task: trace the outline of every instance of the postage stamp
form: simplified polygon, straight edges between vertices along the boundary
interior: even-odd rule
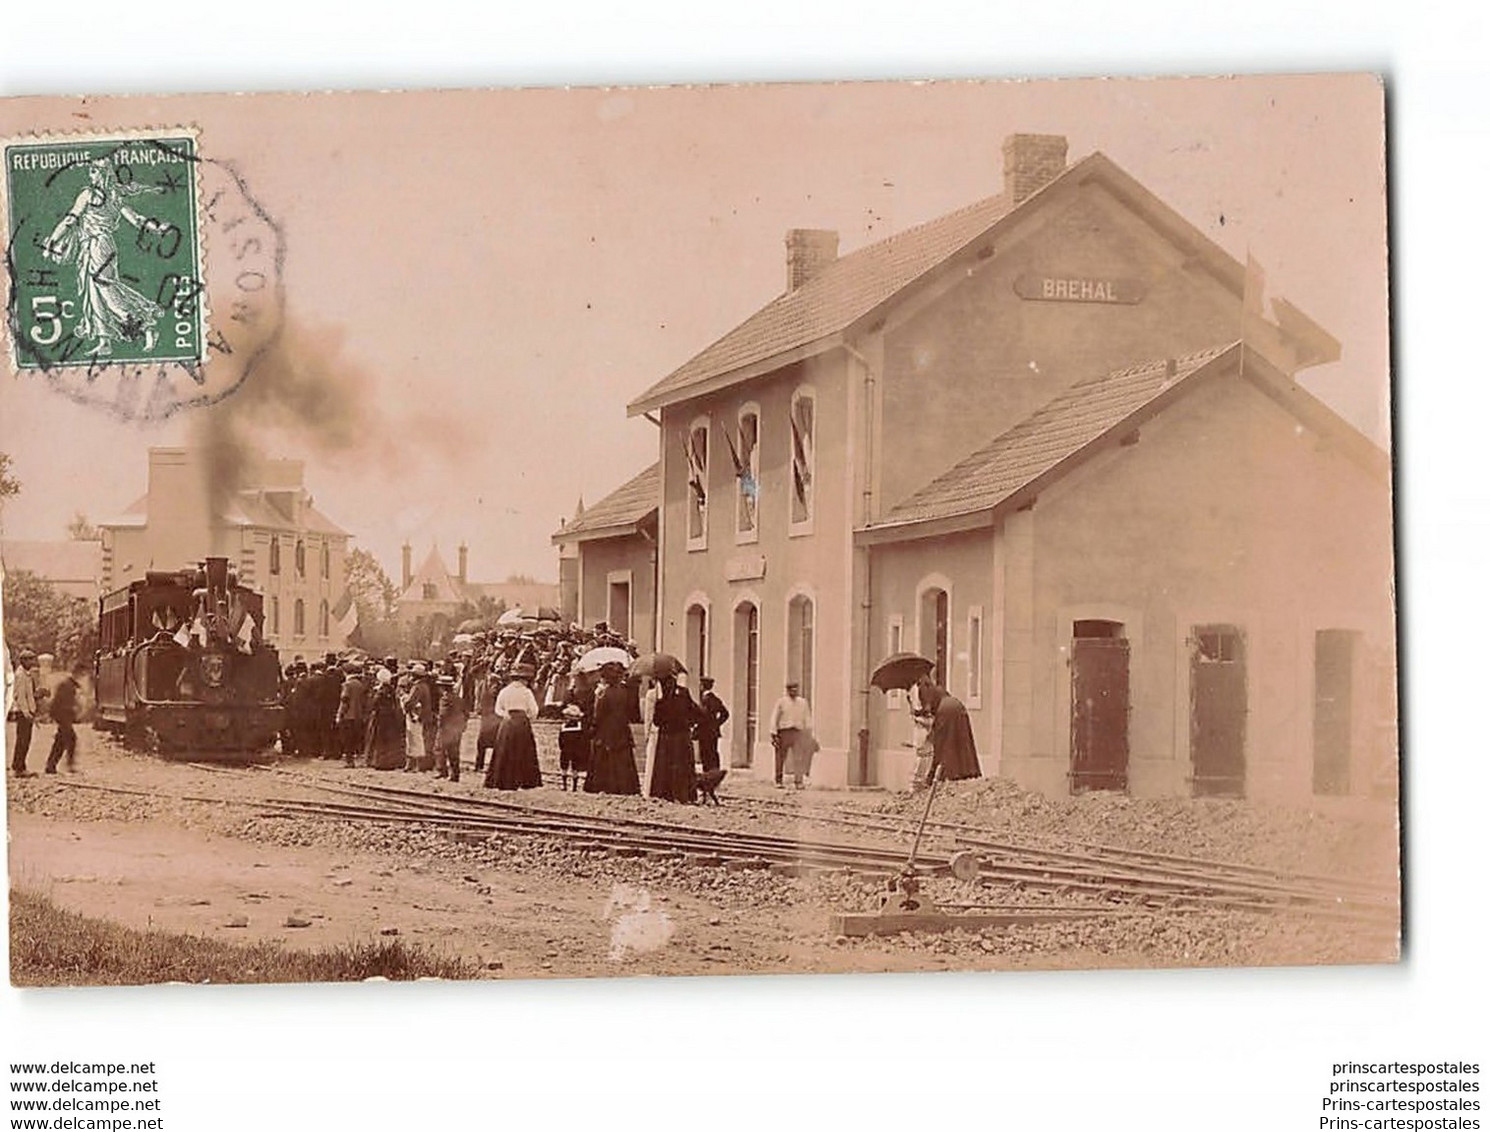
[[[184,409],[211,405],[237,390],[277,340],[284,318],[282,234],[274,218],[256,201],[232,161],[205,155],[197,128],[180,126],[87,134],[40,134],[0,139],[0,209],[5,235],[5,336],[9,361],[16,372],[33,374],[57,393],[125,420],[160,420]]]
[[[7,243],[12,289],[12,346],[14,363],[19,370],[94,365],[100,362],[201,362],[206,334],[196,168],[197,140],[188,130],[91,138],[41,138],[9,142],[4,147]]]

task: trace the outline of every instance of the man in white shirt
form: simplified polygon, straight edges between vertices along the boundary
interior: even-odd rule
[[[770,716],[769,731],[775,751],[775,784],[779,787],[783,786],[783,774],[787,760],[812,727],[811,705],[800,694],[800,685],[793,680],[785,685],[785,695],[777,701]],[[799,770],[794,773],[794,784],[800,788],[803,783],[802,775]]]
[[[13,748],[12,771],[18,777],[31,777],[33,772],[27,771],[26,762],[37,708],[34,676],[32,670],[36,663],[36,658],[27,652],[18,656],[13,678],[8,715],[14,716],[16,728],[15,742]]]

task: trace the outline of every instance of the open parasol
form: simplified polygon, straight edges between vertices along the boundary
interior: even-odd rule
[[[870,680],[871,685],[884,691],[909,689],[922,677],[929,675],[936,662],[918,654],[909,652],[898,652],[886,658],[875,669]]]
[[[574,665],[574,670],[581,673],[597,671],[606,664],[619,664],[623,669],[630,666],[633,657],[623,649],[612,647],[597,647],[589,650],[579,656]]]
[[[497,625],[508,626],[512,626],[517,625],[529,618],[525,615],[520,605],[504,611],[497,620]]]
[[[674,676],[686,671],[685,666],[674,656],[664,653],[653,653],[638,658],[631,664],[630,674],[634,676],[644,676],[656,679],[666,676]]]

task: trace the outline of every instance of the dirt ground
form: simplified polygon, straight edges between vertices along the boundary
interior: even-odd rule
[[[874,908],[877,882],[856,877],[797,878],[585,854],[545,839],[509,837],[482,844],[460,844],[441,831],[266,814],[259,799],[316,795],[312,782],[366,781],[449,794],[483,794],[470,770],[459,785],[304,760],[265,768],[200,768],[132,753],[81,727],[78,773],[8,780],[10,882],[64,908],[137,927],[311,949],[396,935],[431,951],[465,957],[490,978],[794,972],[836,972],[1377,962],[1396,959],[1396,939],[1328,922],[1274,919],[1235,912],[1143,913],[1084,923],[861,940],[831,934],[830,914]],[[1050,843],[1063,831],[1141,846],[1150,839],[1187,852],[1157,821],[1196,832],[1209,857],[1218,855],[1217,827],[1232,837],[1232,859],[1262,861],[1281,854],[1296,866],[1379,877],[1395,875],[1395,819],[1389,808],[1320,815],[1260,811],[1243,803],[1172,803],[1150,808],[1093,797],[1053,806],[997,781],[953,784],[946,811],[1006,836]],[[811,790],[785,797],[759,784],[730,779],[719,810],[561,793],[551,785],[520,795],[527,804],[773,833],[797,830],[845,841],[854,833],[811,820],[815,813],[907,810],[908,801],[877,793]],[[967,898],[950,877],[931,893],[940,900]],[[32,750],[46,751],[51,729],[42,727]]]

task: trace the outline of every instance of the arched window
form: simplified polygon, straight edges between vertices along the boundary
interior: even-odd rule
[[[293,630],[295,637],[303,636],[305,632],[305,605],[303,599],[296,598],[293,609]]]
[[[322,542],[321,553],[321,577],[328,580],[331,576],[331,550],[329,541]]]
[[[937,586],[932,586],[922,591],[920,598],[920,639],[919,643],[921,655],[934,660],[935,664],[931,677],[937,684],[949,690],[950,623],[949,618],[949,596],[946,590]]]
[[[796,594],[788,604],[786,669],[788,682],[795,682],[799,684],[802,696],[810,702],[814,700],[814,660],[815,610],[811,597],[805,594]]]
[[[304,577],[306,572],[306,558],[305,545],[303,540],[297,540],[295,548],[295,568],[297,576]]]
[[[708,612],[706,606],[700,602],[694,601],[688,605],[685,616],[686,632],[686,642],[684,662],[689,672],[697,679],[709,674],[709,639]]]
[[[323,638],[329,637],[330,631],[330,615],[329,604],[326,599],[322,599],[320,603],[319,614],[319,635]]]
[[[270,541],[269,554],[269,574],[278,576],[281,572],[281,553],[280,540],[278,536],[273,536]]]
[[[689,549],[700,549],[706,545],[708,522],[708,456],[709,418],[700,418],[691,425],[685,444],[686,453],[687,501],[687,540]]]
[[[790,413],[791,449],[791,494],[790,525],[795,528],[811,523],[814,514],[815,436],[815,397],[810,390],[800,389],[793,394]]]
[[[736,480],[736,534],[744,537],[740,541],[747,541],[758,532],[760,485],[760,460],[759,453],[760,419],[759,409],[752,403],[740,408],[735,441],[730,448]]]

